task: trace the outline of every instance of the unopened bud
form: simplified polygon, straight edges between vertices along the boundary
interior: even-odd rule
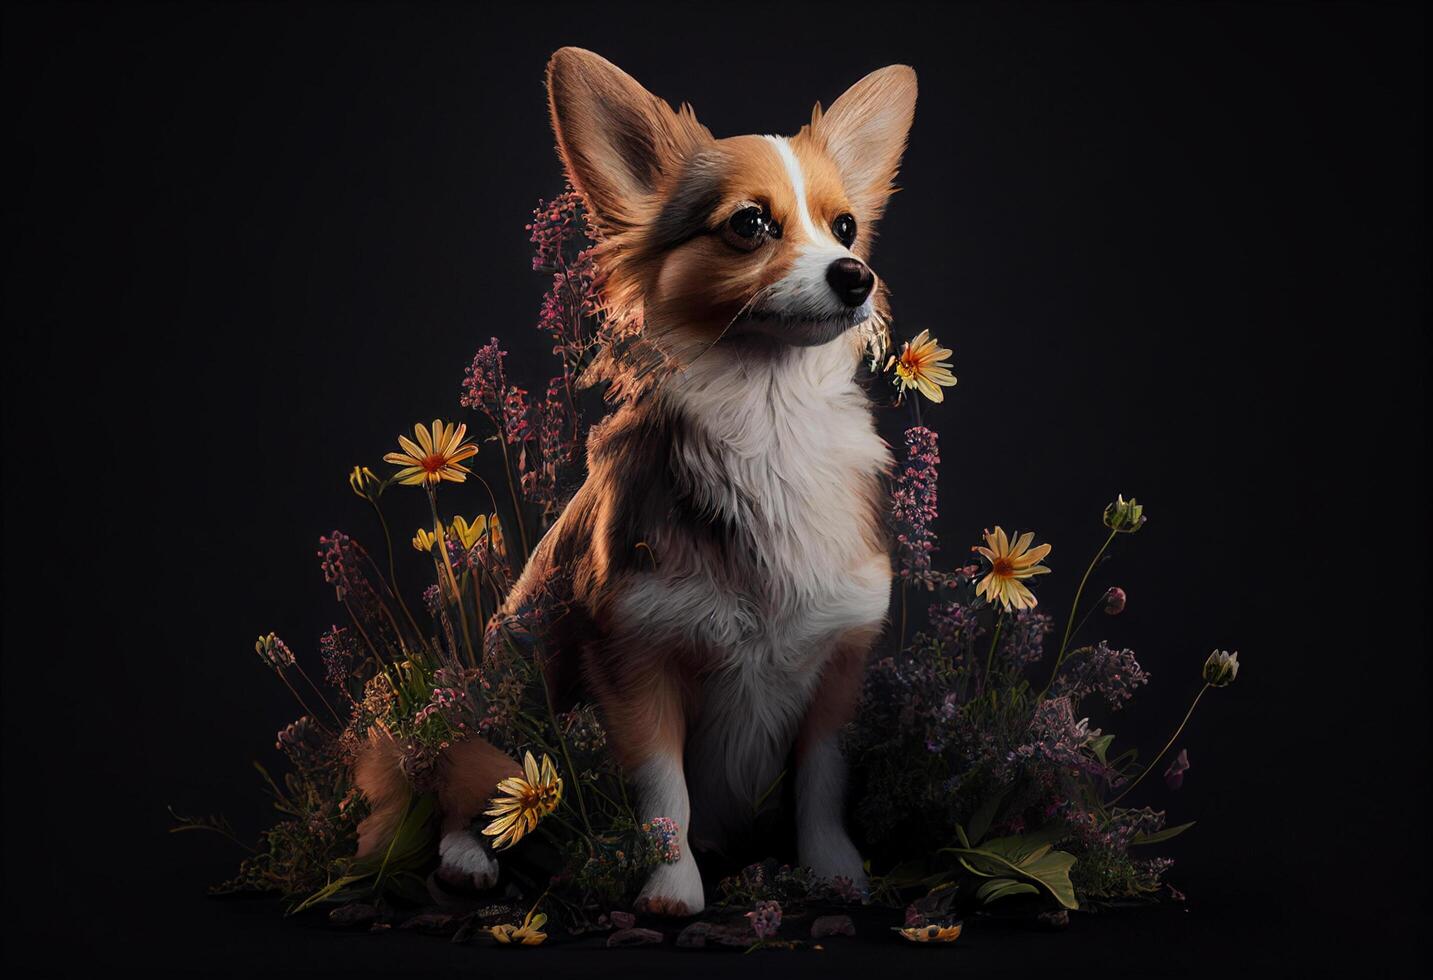
[[[1145,522],[1143,507],[1133,498],[1127,501],[1120,494],[1116,500],[1105,508],[1103,515],[1104,525],[1114,531],[1124,533],[1133,533],[1139,530]]]
[[[1239,666],[1237,652],[1228,652],[1215,650],[1204,663],[1203,678],[1206,683],[1214,687],[1224,687],[1236,680]]]
[[[1113,616],[1118,615],[1126,608],[1127,596],[1124,590],[1118,587],[1110,587],[1103,597],[1103,610],[1105,614]]]

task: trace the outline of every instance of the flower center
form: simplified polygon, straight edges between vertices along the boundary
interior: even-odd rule
[[[1007,557],[1002,556],[993,560],[992,565],[992,574],[998,577],[1012,577],[1014,570],[1013,562]]]
[[[437,472],[442,469],[445,464],[445,458],[442,454],[434,453],[425,457],[420,464],[426,471],[432,473]]]

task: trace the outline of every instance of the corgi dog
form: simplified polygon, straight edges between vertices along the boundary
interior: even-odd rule
[[[543,627],[544,665],[550,688],[595,704],[645,820],[667,816],[679,826],[680,860],[656,867],[639,894],[638,910],[681,917],[704,909],[703,883],[691,846],[713,847],[752,818],[758,802],[792,760],[799,862],[826,878],[867,885],[862,860],[842,822],[845,770],[837,735],[857,707],[867,656],[885,625],[892,585],[882,482],[893,464],[857,375],[864,348],[859,331],[885,316],[885,288],[868,263],[876,226],[891,193],[914,113],[917,80],[911,68],[893,65],[864,77],[793,136],[749,135],[715,139],[687,105],[675,110],[610,62],[588,51],[565,47],[552,57],[546,73],[551,119],[564,168],[600,232],[597,256],[606,314],[636,325],[668,366],[590,431],[586,481],[542,539],[507,600],[507,612],[532,606],[541,590],[554,590],[564,613]],[[521,772],[514,761],[479,738],[450,747],[440,763],[441,873],[483,887],[496,881],[497,860],[469,830],[501,779]],[[380,847],[401,814],[406,792],[389,747],[375,741],[357,760],[354,777],[373,807],[360,830],[360,854]]]

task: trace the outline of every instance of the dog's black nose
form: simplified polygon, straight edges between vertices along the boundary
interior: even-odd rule
[[[873,288],[874,276],[868,266],[855,258],[840,258],[831,263],[826,272],[826,280],[836,294],[845,305],[852,307],[858,307],[865,301]]]

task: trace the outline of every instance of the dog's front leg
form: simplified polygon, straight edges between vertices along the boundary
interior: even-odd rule
[[[642,889],[636,903],[639,911],[676,917],[695,915],[704,909],[704,893],[700,873],[689,846],[690,805],[683,764],[686,718],[682,686],[673,673],[654,664],[647,670],[628,667],[626,686],[599,682],[599,694],[612,743],[626,772],[630,775],[637,797],[638,818],[645,822],[662,816],[677,823],[680,858],[674,863],[657,865]],[[606,680],[601,668],[588,674]],[[631,683],[634,675],[642,680]]]
[[[826,665],[798,735],[796,747],[796,808],[798,861],[826,879],[846,877],[864,894],[869,884],[860,855],[845,829],[843,818],[846,766],[839,747],[839,731],[852,717],[860,698],[867,655],[876,635],[876,629],[855,631],[843,637]]]

